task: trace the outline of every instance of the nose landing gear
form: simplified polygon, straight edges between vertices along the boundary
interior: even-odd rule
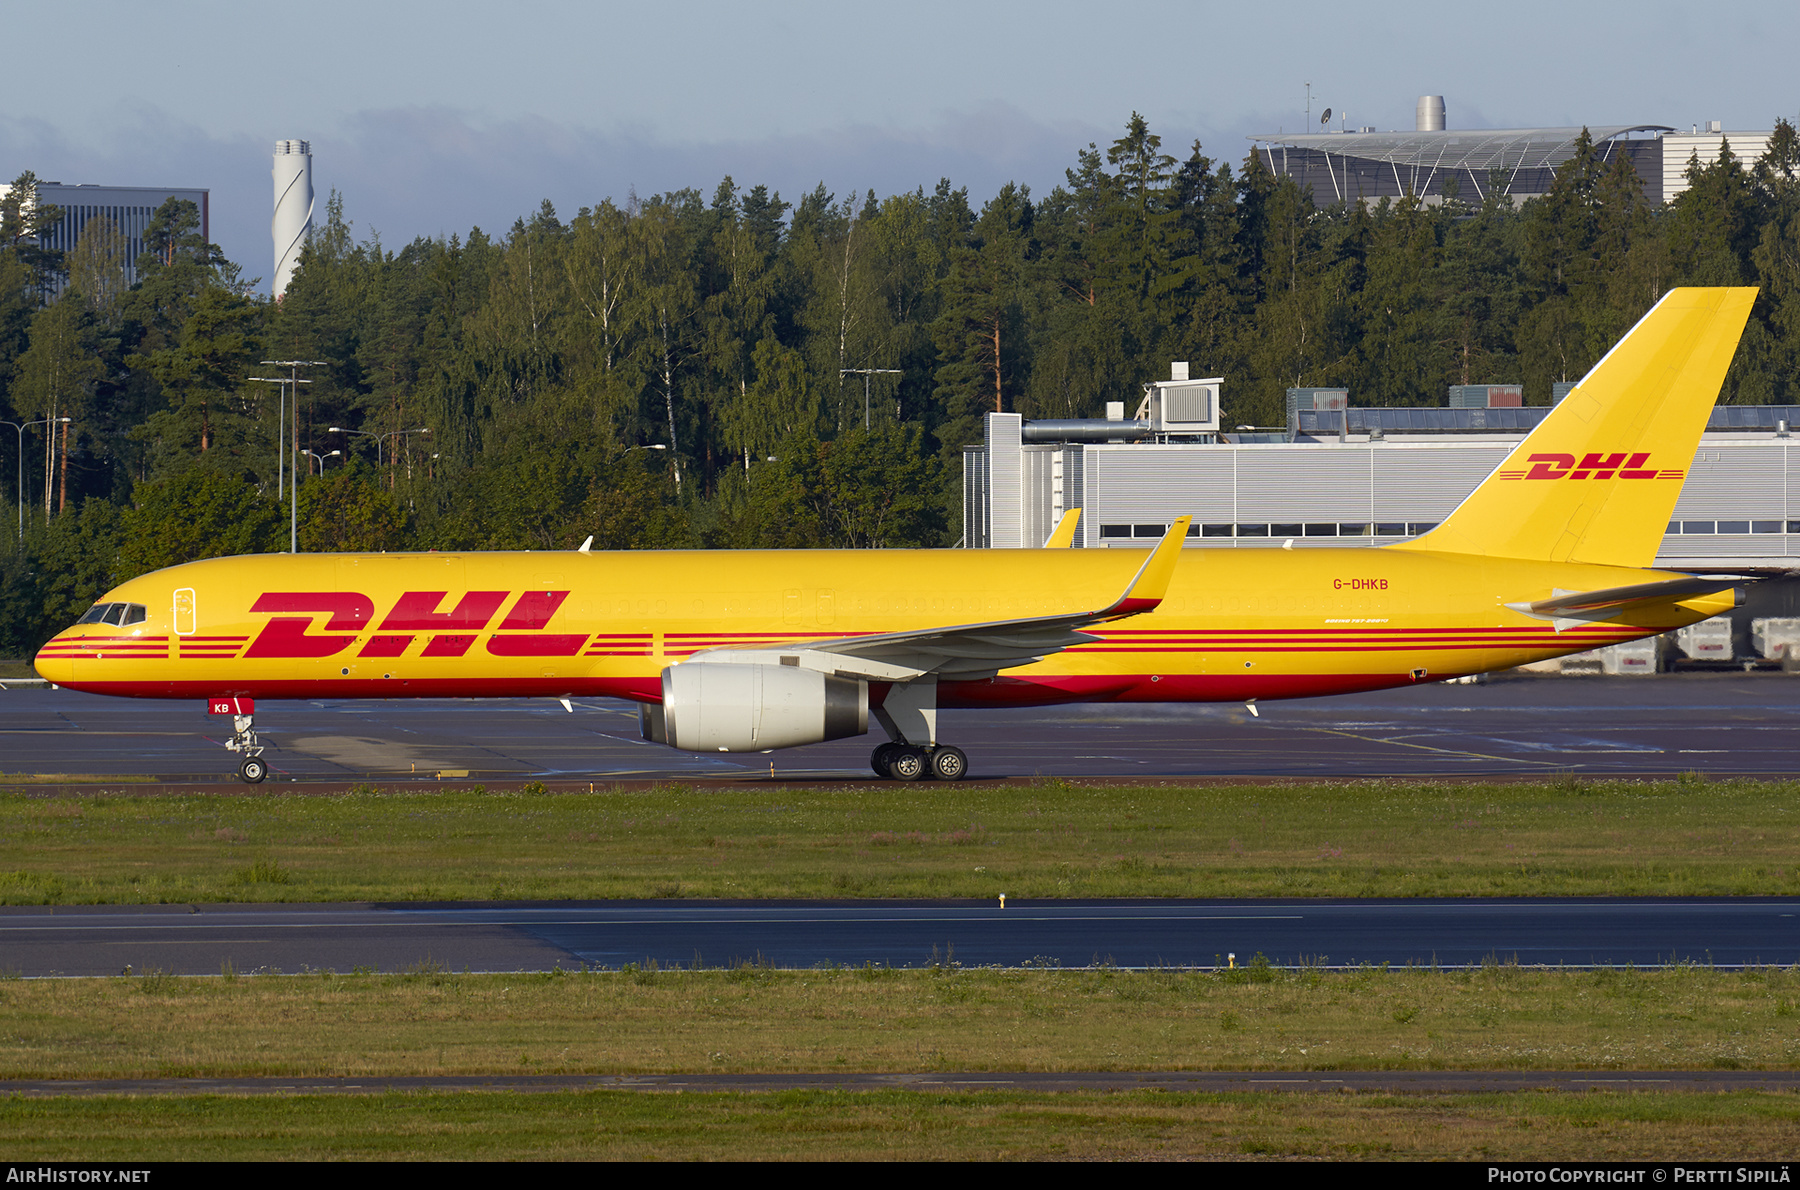
[[[261,759],[263,748],[254,729],[254,717],[250,714],[234,715],[234,734],[226,743],[226,749],[244,754],[245,758],[239,766],[240,777],[245,782],[251,784],[261,783],[267,776],[267,763]]]
[[[251,698],[227,697],[208,700],[208,714],[221,715],[230,714],[233,718],[234,732],[224,745],[228,750],[242,754],[244,758],[239,767],[240,778],[246,783],[259,784],[267,777],[268,763],[260,758],[264,750],[254,728],[254,702]]]

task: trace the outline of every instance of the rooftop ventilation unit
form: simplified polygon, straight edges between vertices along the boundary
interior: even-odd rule
[[[1448,408],[1513,408],[1522,407],[1522,386],[1515,384],[1495,384],[1491,385],[1448,385]]]
[[[1222,377],[1189,379],[1187,362],[1174,362],[1171,367],[1171,380],[1146,384],[1146,395],[1138,410],[1136,420],[1147,422],[1153,431],[1159,434],[1212,434],[1219,430],[1219,399]]]

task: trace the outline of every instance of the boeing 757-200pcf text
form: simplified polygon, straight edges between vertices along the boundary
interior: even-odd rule
[[[1069,548],[1070,520],[1039,550],[685,551],[241,556],[180,565],[124,582],[36,655],[37,672],[59,686],[111,695],[206,700],[210,710],[234,715],[245,780],[267,774],[254,726],[254,699],[609,695],[637,701],[644,737],[688,751],[761,752],[866,733],[873,717],[888,736],[871,757],[876,773],[902,780],[964,777],[967,757],[937,736],[939,708],[1119,701],[1251,701],[1363,691],[1490,671],[1664,632],[1733,607],[1732,581],[1649,569],[1752,305],[1753,289],[1681,289],[1669,292],[1449,517],[1423,536],[1381,548],[1183,550],[1190,517],[1177,519],[1153,550]]]

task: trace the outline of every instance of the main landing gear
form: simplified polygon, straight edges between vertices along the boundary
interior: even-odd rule
[[[889,736],[890,742],[877,746],[871,757],[871,767],[877,776],[902,781],[914,781],[922,778],[949,781],[961,780],[968,774],[967,756],[958,748],[936,742],[936,676],[929,676],[892,687],[881,706],[872,708],[872,712]],[[920,740],[933,742],[922,744],[912,743]]]
[[[871,767],[877,776],[902,781],[914,781],[922,778],[949,781],[961,780],[967,775],[967,756],[958,748],[948,745],[920,747],[898,742],[889,742],[877,746],[871,757]]]

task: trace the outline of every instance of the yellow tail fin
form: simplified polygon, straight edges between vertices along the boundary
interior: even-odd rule
[[[1422,537],[1390,547],[1531,559],[1643,567],[1653,561],[1755,298],[1754,288],[1684,288],[1670,291],[1583,379],[1571,393],[1443,523]]]

